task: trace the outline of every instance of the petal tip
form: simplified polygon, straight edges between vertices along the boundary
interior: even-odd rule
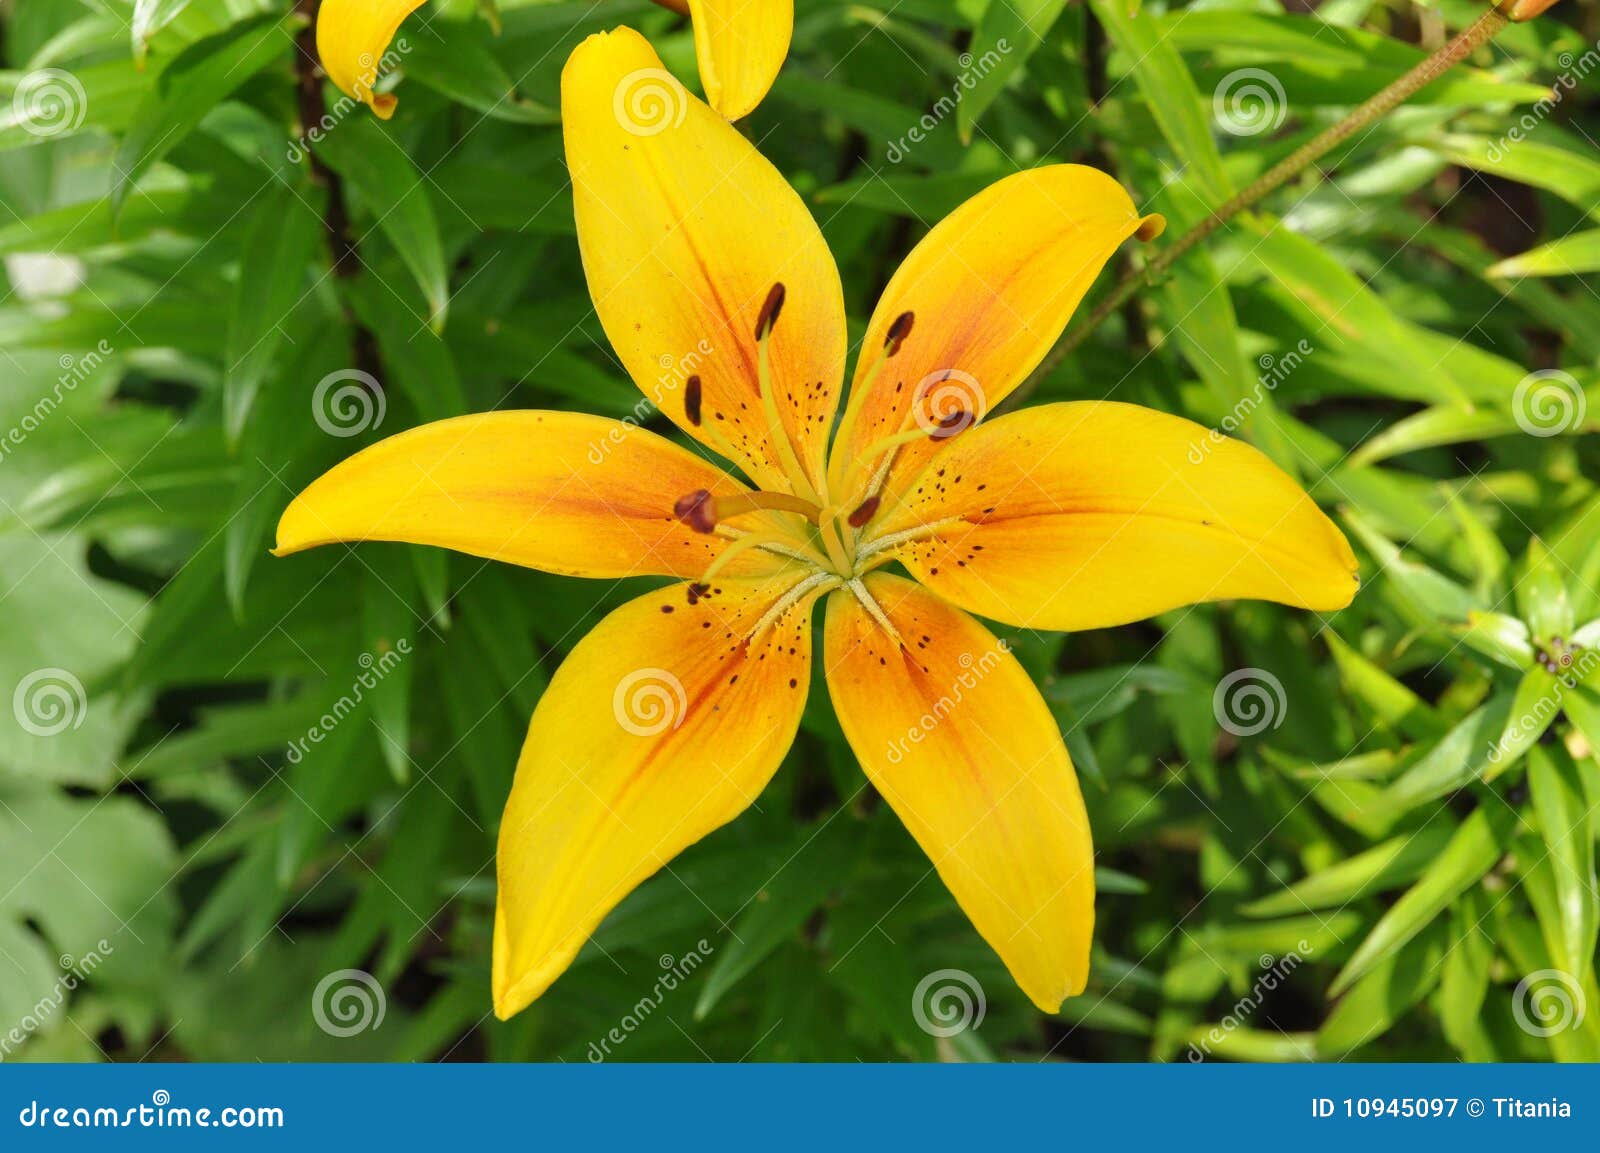
[[[1154,213],[1142,217],[1135,232],[1136,238],[1142,242],[1149,242],[1158,238],[1164,233],[1166,226],[1166,219],[1162,214]]]

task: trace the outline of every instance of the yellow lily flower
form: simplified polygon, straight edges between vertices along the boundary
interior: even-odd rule
[[[868,326],[848,403],[837,413],[847,345],[840,277],[814,219],[778,172],[726,121],[683,93],[682,121],[642,136],[612,102],[619,78],[660,64],[644,38],[626,28],[586,40],[565,65],[561,96],[580,247],[595,308],[620,358],[639,385],[686,434],[743,470],[753,484],[633,423],[567,412],[495,412],[427,424],[369,447],[316,480],[286,511],[277,531],[280,555],[331,541],[387,540],[436,545],[561,573],[607,578],[651,574],[681,579],[618,608],[577,644],[548,686],[532,719],[500,830],[493,987],[496,1012],[508,1018],[546,991],[613,906],[678,852],[741,813],[765,787],[793,742],[811,681],[812,607],[825,597],[824,676],[842,728],[869,779],[912,832],[967,915],[1038,1007],[1051,1012],[1086,983],[1094,907],[1093,846],[1078,782],[1053,715],[1018,661],[969,611],[1022,628],[1088,630],[1197,602],[1248,596],[1326,612],[1346,606],[1357,588],[1356,561],[1344,537],[1295,483],[1255,449],[1160,412],[1114,402],[1056,403],[982,420],[1040,362],[1111,253],[1130,236],[1158,228],[1105,173],[1075,165],[1046,166],[1001,179],[936,225],[891,280]]]
[[[787,55],[793,29],[793,0],[658,0],[664,6],[691,17],[699,73],[708,103],[728,120],[739,120],[754,110],[770,88]],[[390,45],[404,20],[426,0],[323,0],[317,17],[316,38],[318,54],[329,79],[350,98],[368,104],[381,119],[390,119],[398,102],[394,94],[374,92],[380,73],[388,66]],[[655,74],[620,78],[616,100],[640,103],[646,116],[661,111],[650,104],[664,74],[657,62]]]

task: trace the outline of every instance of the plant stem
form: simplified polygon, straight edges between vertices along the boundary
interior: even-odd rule
[[[1142,270],[1124,277],[1083,322],[1054,346],[1017,393],[1025,394],[1060,364],[1100,323],[1134,297],[1141,287],[1158,279],[1172,265],[1241,212],[1248,209],[1365,126],[1384,115],[1492,39],[1509,23],[1507,16],[1492,7],[1446,45],[1277,164],[1211,213],[1207,218],[1153,258]]]

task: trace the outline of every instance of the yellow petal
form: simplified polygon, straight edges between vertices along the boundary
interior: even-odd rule
[[[710,106],[729,121],[740,119],[752,112],[768,92],[788,53],[794,20],[793,0],[688,0],[692,18],[700,80]]]
[[[965,414],[979,420],[1021,383],[1057,340],[1086,292],[1117,247],[1138,231],[1159,229],[1160,217],[1141,217],[1125,190],[1104,172],[1080,165],[1050,165],[1013,174],[972,197],[932,229],[893,275],[870,321],[852,387],[860,391],[897,318],[912,313],[912,330],[896,354],[881,365],[874,386],[852,403],[862,406],[839,450],[852,461],[870,444],[904,430]],[[932,446],[921,442],[902,447],[895,469],[902,474],[919,466]]]
[[[405,18],[423,4],[425,0],[323,0],[318,13],[316,33],[317,50],[324,70],[335,85],[349,97],[368,104],[381,119],[390,119],[398,99],[392,94],[375,94],[373,90],[381,72],[386,71],[390,60],[386,60],[391,42]]]
[[[1358,588],[1357,561],[1341,532],[1294,481],[1253,447],[1156,410],[1114,402],[1069,402],[1024,409],[953,436],[909,487],[904,499],[871,532],[882,539],[934,524],[928,535],[899,547],[898,558],[926,585],[970,611],[1014,625],[1053,630],[1083,630],[1139,620],[1182,605],[1229,598],[1263,599],[1325,612],[1347,606]]]
[[[276,554],[283,555],[338,541],[385,540],[431,545],[562,574],[604,577],[654,574],[696,577],[728,543],[723,537],[696,533],[672,514],[676,498],[701,488],[723,496],[747,490],[703,459],[646,430],[589,414],[545,411],[500,411],[442,420],[392,436],[348,458],[314,482],[292,502],[279,521]],[[730,561],[732,575],[773,571],[780,562],[768,554],[746,552]],[[740,525],[754,528],[757,517],[749,516]]]
[[[774,283],[785,284],[785,300],[771,340],[771,362],[781,424],[808,477],[816,480],[838,393],[845,353],[845,320],[839,275],[817,225],[794,190],[737,130],[684,90],[638,33],[624,28],[589,38],[572,53],[562,76],[562,108],[567,159],[573,183],[578,239],[592,297],[608,337],[633,378],[680,427],[718,451],[727,450],[763,488],[785,488],[780,448],[769,435],[759,395],[755,322]],[[701,426],[687,416],[685,379],[692,374],[702,381]]]
[[[1073,767],[1053,717],[1028,676],[1002,643],[968,615],[904,579],[875,572],[863,584],[899,636],[898,643],[849,590],[836,591],[829,600],[825,636],[826,679],[839,721],[866,774],[929,856],[957,901],[1033,1002],[1045,1012],[1055,1012],[1064,998],[1082,991],[1087,979],[1094,915],[1093,850],[1089,826]]]
[[[686,847],[743,812],[766,786],[793,741],[809,688],[812,583],[743,580],[715,583],[709,595],[690,597],[684,584],[642,596],[610,614],[574,649],[548,686],[532,718],[499,834],[497,919],[493,963],[494,1009],[504,1019],[526,1007],[563,972],[604,916],[632,890]]]

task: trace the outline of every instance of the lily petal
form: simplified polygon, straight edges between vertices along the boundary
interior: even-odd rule
[[[667,72],[647,42],[629,28],[586,39],[569,58],[562,77],[563,125],[580,249],[595,307],[615,350],[636,382],[680,427],[714,450],[728,452],[763,488],[788,490],[781,464],[786,448],[770,437],[758,386],[756,323],[774,283],[785,285],[784,304],[770,340],[771,371],[783,434],[813,484],[821,475],[822,455],[837,399],[845,355],[844,305],[838,272],[816,223],[789,184],[737,130],[692,96]],[[684,382],[692,374],[702,382],[698,404],[690,404]]]
[[[702,488],[720,496],[746,491],[745,486],[694,454],[649,431],[603,417],[557,411],[500,411],[438,421],[386,438],[340,463],[313,483],[290,504],[277,526],[277,556],[339,541],[385,540],[431,545],[556,573],[596,577],[643,575],[697,576],[730,542],[721,536],[696,533],[672,514],[676,498]],[[782,559],[749,550],[730,561],[731,575],[776,571]]]
[[[338,88],[353,99],[369,104],[377,116],[386,120],[392,116],[397,103],[395,95],[374,93],[382,61],[403,20],[423,4],[426,0],[322,0],[317,19],[316,35],[317,49],[324,71]]]
[[[532,718],[500,829],[497,871],[499,884],[492,980],[496,1013],[504,1020],[529,1005],[564,971],[604,916],[633,889],[689,845],[737,816],[758,797],[790,747],[807,697],[814,581],[721,581],[703,596],[680,584],[647,594],[614,611],[577,645],[548,686]]]
[[[794,20],[793,0],[689,0],[700,80],[710,106],[729,121],[740,120],[754,110],[766,95],[788,55]]]
[[[836,591],[829,601],[824,639],[828,686],[840,723],[866,774],[929,856],[963,910],[1008,967],[1020,987],[1042,1011],[1054,1013],[1063,999],[1081,992],[1087,980],[1094,914],[1093,850],[1088,821],[1073,767],[1053,717],[1031,680],[1005,646],[973,618],[906,580],[875,572],[864,579],[865,590],[898,635],[898,642],[851,591]]]
[[[910,480],[903,501],[874,528],[874,536],[892,541],[897,533],[915,534],[895,554],[917,578],[942,595],[973,612],[1014,625],[1049,630],[1083,630],[1143,619],[1183,605],[1229,598],[1261,599],[1324,612],[1345,607],[1358,589],[1358,564],[1343,534],[1294,481],[1252,446],[1155,410],[1114,402],[1066,402],[1025,409],[968,430],[949,440],[922,474]]]
[[[1121,185],[1100,170],[1080,165],[1051,165],[1012,174],[969,199],[926,234],[891,279],[868,325],[852,388],[860,391],[898,319],[910,312],[915,322],[896,354],[882,365],[874,385],[854,402],[861,407],[840,450],[852,461],[873,443],[911,427],[913,417],[928,427],[942,419],[980,420],[1022,382],[1056,342],[1082,298],[1117,247],[1137,232],[1159,232],[1161,217],[1142,217]],[[895,464],[900,476],[918,468],[934,446],[917,442],[903,447]]]

